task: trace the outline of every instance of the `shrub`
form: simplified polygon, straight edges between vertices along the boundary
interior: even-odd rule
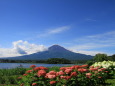
[[[107,71],[105,72],[108,72],[108,77],[111,78],[113,78],[110,76],[115,76],[115,62],[113,61],[104,61],[102,62],[95,62],[92,66],[96,67],[100,66],[98,67],[106,68]]]
[[[48,68],[44,67],[34,67],[27,71],[19,78],[22,79],[18,82],[20,85],[21,86],[90,86],[88,85],[93,86],[99,85],[98,86],[102,84],[105,84],[105,80],[107,79],[107,74],[109,74],[105,71],[108,71],[104,68],[91,66],[92,67],[88,67],[88,65],[73,65],[75,66],[67,67],[62,67],[58,70],[60,71],[50,70]]]

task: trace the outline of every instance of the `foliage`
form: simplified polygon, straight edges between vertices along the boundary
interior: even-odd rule
[[[0,62],[3,63],[46,63],[46,60],[16,60],[4,59],[0,59]]]
[[[4,59],[0,59],[0,63],[48,63],[47,60],[14,60]],[[82,60],[70,60],[72,61],[68,63],[75,64],[84,64],[88,61],[90,60],[84,60],[80,59]],[[53,64],[55,64],[54,62]],[[61,58],[60,57],[60,59],[61,59]],[[67,62],[66,61],[66,63],[67,63]],[[57,63],[56,62],[56,64],[57,64]]]
[[[101,61],[108,60],[108,58],[106,54],[101,54],[99,53],[95,55],[94,60],[97,62]]]
[[[113,56],[110,56],[114,62],[115,60],[115,54],[111,55]]]
[[[90,60],[85,63],[88,64],[90,66],[95,62],[92,60]]]
[[[10,76],[15,74],[16,75],[22,74],[27,70],[24,68],[16,68],[12,69],[0,69],[0,76],[2,76],[7,75],[5,76]],[[7,72],[7,70],[8,70],[8,71]]]
[[[106,82],[108,86],[115,86],[115,79],[107,79]]]
[[[51,58],[46,61],[48,64],[70,64],[71,62],[71,61],[64,58]]]
[[[88,65],[76,65],[69,67],[61,67],[58,71],[52,70],[47,69],[49,68],[43,67],[37,67],[34,65],[32,65],[31,68],[31,70],[26,71],[23,75],[18,78],[22,79],[18,82],[22,85],[20,86],[90,86],[88,85],[93,86],[99,86],[104,85],[109,73],[108,72],[105,68],[97,67],[92,67],[94,66],[88,67]]]
[[[17,78],[22,74],[25,74],[23,73],[27,70],[24,68],[16,68],[14,69],[0,69],[0,84],[17,84],[18,80]]]
[[[86,60],[80,59],[82,60],[71,60],[71,63],[76,64],[84,64],[88,61],[90,60]]]
[[[15,68],[13,69],[0,69],[0,86],[19,86],[18,82],[19,83],[20,82],[20,84],[22,80],[20,81],[20,76],[22,76],[22,74],[24,74],[27,70],[31,70],[31,68]],[[114,86],[115,84],[115,76],[114,78],[115,75],[113,75],[111,74],[115,74],[114,70],[113,73],[108,73],[108,75],[111,77],[108,77],[108,78],[112,77],[113,76],[113,78],[114,79],[108,79],[105,81],[107,85],[112,86]],[[60,71],[60,67],[49,67],[47,71],[52,71],[53,70],[57,72]],[[110,71],[111,71],[111,69],[107,70]],[[104,85],[99,85],[102,86]]]
[[[108,69],[106,70],[109,71],[109,75],[108,78],[110,76],[115,76],[115,62],[113,61],[104,61],[102,62],[95,62],[92,66],[96,67],[100,67]],[[112,78],[113,77],[111,77],[111,78]]]

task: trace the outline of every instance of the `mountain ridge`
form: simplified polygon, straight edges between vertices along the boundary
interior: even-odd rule
[[[93,56],[89,55],[82,54],[80,53],[76,53],[66,49],[66,48],[63,47],[59,45],[53,45],[49,47],[48,50],[44,51],[31,54],[27,55],[13,57],[9,57],[5,59],[19,60],[45,60],[51,58],[63,58],[71,60],[87,60],[92,59]]]

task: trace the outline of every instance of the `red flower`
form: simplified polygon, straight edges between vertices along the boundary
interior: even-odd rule
[[[54,71],[50,71],[49,74],[52,75],[56,75],[56,72]]]
[[[86,73],[86,77],[88,78],[92,78],[91,77],[92,74],[91,73]]]
[[[93,74],[89,73],[86,73],[86,76],[91,76]]]
[[[61,79],[66,79],[66,76],[60,76]]]
[[[90,76],[86,76],[88,78],[92,78]]]
[[[22,77],[18,77],[18,79],[22,79]]]
[[[81,68],[77,70],[80,72],[86,72],[87,70],[88,69]]]
[[[76,72],[72,72],[71,75],[72,76],[77,76],[77,73]]]
[[[88,67],[88,65],[81,65],[81,67]]]
[[[67,80],[71,78],[71,76],[60,76],[61,79],[66,79]]]
[[[98,78],[103,78],[100,76],[98,76]]]
[[[37,85],[37,83],[32,83],[32,86]]]
[[[47,70],[48,68],[42,66],[38,67],[41,69],[39,70]]]
[[[46,76],[44,77],[51,79],[55,78],[57,76],[55,75],[46,74]]]
[[[23,74],[23,76],[27,76],[29,74]]]
[[[40,70],[40,67],[36,67],[32,70],[36,71]]]
[[[90,68],[94,68],[94,66],[90,66]]]
[[[54,71],[49,71],[51,72],[47,73],[45,77],[48,78],[52,79],[56,77],[56,72]]]
[[[32,72],[32,70],[28,70],[28,71],[25,72],[28,73]]]
[[[66,79],[67,80],[71,78],[71,76],[66,76],[65,80]]]
[[[65,71],[66,68],[65,67],[61,67],[60,70]]]
[[[62,71],[58,71],[60,72],[57,72],[56,76],[57,74],[57,76],[60,75],[64,75],[64,72]]]
[[[89,70],[93,71],[97,71],[99,69],[97,68],[90,68]]]
[[[46,71],[44,70],[39,70],[37,74],[40,78],[40,76],[45,76],[46,75]]]
[[[82,67],[79,65],[74,65],[75,69],[78,69]]]
[[[65,70],[66,74],[68,74],[73,70],[71,69],[67,69]]]
[[[98,71],[104,71],[102,69],[98,69]]]
[[[110,71],[105,71],[107,73]]]
[[[34,65],[29,66],[32,68],[33,68],[37,67]]]
[[[51,85],[56,83],[56,81],[50,81],[50,83]]]
[[[107,69],[105,69],[105,68],[101,68],[102,71]]]

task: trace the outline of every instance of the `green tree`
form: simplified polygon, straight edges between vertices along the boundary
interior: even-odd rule
[[[46,61],[48,64],[67,64],[71,63],[71,61],[64,58],[51,58]]]
[[[103,54],[99,53],[94,56],[94,61],[99,62],[106,60],[107,62],[108,58],[107,54]]]
[[[113,61],[115,61],[115,54],[114,54],[111,56]]]

